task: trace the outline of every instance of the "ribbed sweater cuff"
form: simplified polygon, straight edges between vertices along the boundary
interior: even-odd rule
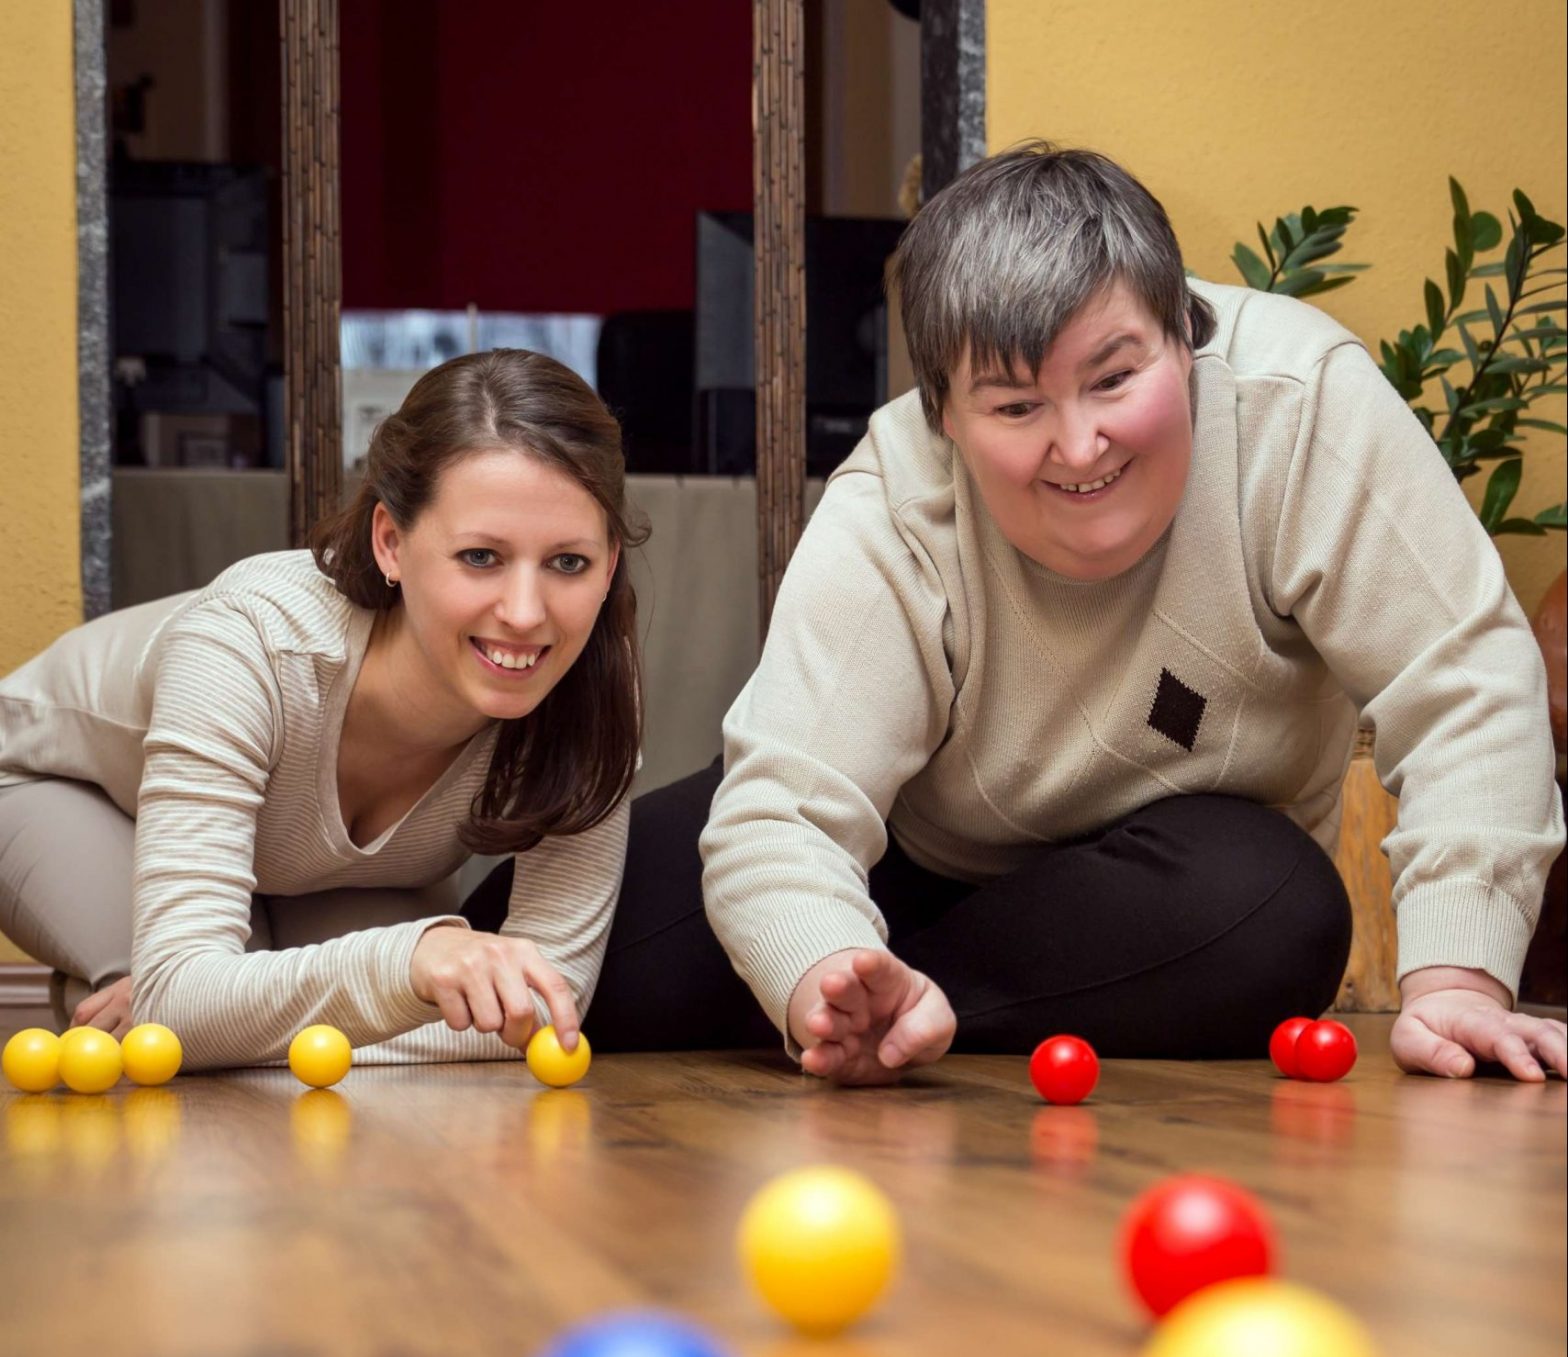
[[[886,950],[886,944],[870,921],[853,910],[826,901],[791,908],[788,914],[755,937],[743,957],[742,972],[768,1016],[784,1036],[787,1052],[798,1061],[801,1049],[788,1034],[787,1024],[789,1001],[801,978],[819,961],[836,952],[851,949]]]
[[[1534,923],[1512,896],[1480,880],[1453,879],[1414,887],[1398,905],[1398,975],[1401,980],[1411,971],[1432,966],[1451,966],[1481,969],[1505,985],[1516,1000],[1519,981]]]

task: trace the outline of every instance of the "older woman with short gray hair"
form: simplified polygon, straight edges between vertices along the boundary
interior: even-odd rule
[[[731,965],[808,1072],[849,1083],[884,1082],[949,1050],[1023,1052],[1051,1033],[1075,1032],[1112,1057],[1260,1057],[1282,1018],[1325,1010],[1341,982],[1351,939],[1350,907],[1332,861],[1343,776],[1359,718],[1375,730],[1378,773],[1400,803],[1390,839],[1404,1007],[1392,1038],[1402,1068],[1461,1077],[1491,1059],[1525,1081],[1565,1072],[1564,1025],[1514,1013],[1515,992],[1549,864],[1564,842],[1540,658],[1491,544],[1422,427],[1352,334],[1302,301],[1187,279],[1167,214],[1143,186],[1104,156],[1035,143],[980,162],[929,203],[908,228],[892,265],[919,387],[876,413],[866,439],[832,477],[785,576],[759,667],[725,719],[724,767],[666,794],[691,808],[715,791],[701,845],[707,914]]]

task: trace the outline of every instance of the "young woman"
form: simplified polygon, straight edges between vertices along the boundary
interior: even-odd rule
[[[725,768],[641,800],[635,837],[681,843],[713,801],[701,842],[707,915],[744,987],[728,978],[675,923],[699,910],[696,874],[668,875],[664,947],[680,960],[697,1011],[667,1019],[706,1034],[743,1020],[746,987],[813,1074],[873,1083],[960,1049],[1025,1052],[1051,1032],[1080,1032],[1108,1056],[1262,1056],[1278,1020],[1325,1009],[1341,981],[1350,941],[1349,905],[1332,863],[1340,787],[1359,716],[1375,728],[1378,772],[1399,799],[1399,826],[1386,842],[1395,876],[1403,1005],[1391,1042],[1402,1067],[1457,1077],[1492,1059],[1527,1081],[1568,1067],[1563,1025],[1513,1012],[1514,991],[1562,830],[1540,657],[1493,548],[1425,432],[1355,338],[1316,309],[1288,298],[1187,281],[1167,216],[1145,188],[1104,157],[1033,144],[977,164],[922,209],[900,243],[894,271],[919,388],[874,415],[868,437],[832,478],[788,568],[759,667],[725,719]]]
[[[74,1019],[117,1031],[149,1019],[174,1028],[194,1069],[278,1060],[299,1028],[320,1021],[342,1028],[366,1060],[455,1060],[511,1056],[540,1022],[553,1021],[569,1048],[596,982],[619,890],[640,727],[634,597],[622,553],[642,538],[627,516],[619,427],[598,399],[572,372],[540,354],[501,350],[456,359],[425,375],[373,438],[365,479],[349,508],[316,530],[311,548],[241,561],[200,592],[117,612],[74,630],[0,683],[0,930],[57,971],[74,1001]],[[474,931],[440,889],[471,852],[517,855],[493,933]]]

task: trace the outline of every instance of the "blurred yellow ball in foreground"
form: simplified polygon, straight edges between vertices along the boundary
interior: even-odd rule
[[[1302,1357],[1377,1357],[1377,1351],[1362,1325],[1334,1302],[1307,1288],[1277,1279],[1252,1277],[1222,1282],[1198,1291],[1172,1310],[1144,1349],[1144,1357]]]
[[[7,1082],[23,1093],[41,1093],[53,1089],[59,1081],[59,1039],[54,1033],[42,1028],[28,1028],[18,1032],[6,1042],[0,1064]]]
[[[563,1049],[553,1025],[547,1025],[534,1034],[526,1047],[526,1061],[529,1069],[537,1080],[552,1087],[562,1088],[578,1082],[588,1071],[591,1061],[591,1047],[585,1035],[579,1033],[576,1048],[570,1053]]]
[[[738,1251],[747,1273],[767,1304],[801,1332],[815,1336],[831,1335],[858,1319],[876,1303],[897,1268],[901,1250],[899,1221],[890,1202],[872,1182],[852,1171],[831,1165],[799,1169],[777,1177],[754,1195],[743,1214],[738,1231]]]
[[[120,1046],[112,1035],[94,1027],[86,1026],[71,1029],[59,1039],[59,1072],[61,1080],[76,1092],[94,1094],[104,1092],[118,1082],[124,1068]]]
[[[131,1029],[122,1040],[121,1047],[125,1076],[136,1084],[149,1087],[167,1083],[179,1070],[183,1056],[182,1046],[176,1034],[166,1026],[148,1022]]]
[[[339,1082],[351,1067],[353,1058],[352,1048],[346,1035],[331,1025],[317,1024],[301,1030],[291,1042],[288,1053],[288,1062],[291,1070],[302,1082],[315,1088],[324,1088]]]

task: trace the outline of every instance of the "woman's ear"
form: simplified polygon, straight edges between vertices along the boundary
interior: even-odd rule
[[[395,522],[383,502],[378,501],[374,507],[371,526],[372,548],[377,564],[383,575],[391,579],[400,579],[399,556],[401,544],[401,535]]]

